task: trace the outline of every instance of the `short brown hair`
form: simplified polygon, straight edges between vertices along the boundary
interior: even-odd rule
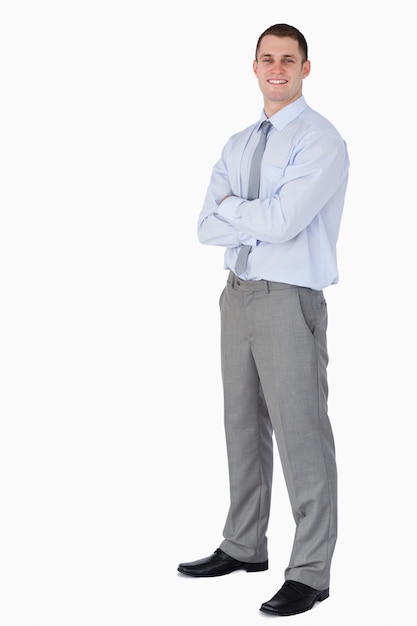
[[[290,25],[286,24],[275,24],[266,29],[260,36],[257,43],[256,47],[255,56],[255,60],[257,60],[259,48],[262,40],[264,36],[269,35],[273,35],[279,37],[291,37],[297,41],[303,58],[302,61],[305,62],[308,58],[308,48],[306,40],[303,34],[296,28]]]

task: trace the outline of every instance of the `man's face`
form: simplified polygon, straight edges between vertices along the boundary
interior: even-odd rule
[[[300,97],[302,93],[302,81],[310,72],[310,61],[302,62],[302,56],[297,41],[289,37],[278,37],[274,35],[266,35],[261,41],[258,53],[258,58],[253,63],[253,69],[259,83],[260,88],[264,98],[265,113],[269,117]]]

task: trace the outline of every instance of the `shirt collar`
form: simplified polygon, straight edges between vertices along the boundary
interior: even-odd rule
[[[282,131],[285,127],[288,124],[296,118],[307,108],[307,104],[305,100],[304,96],[300,96],[297,100],[290,104],[286,106],[282,109],[269,118],[269,120],[272,124],[278,131]],[[259,130],[260,126],[264,120],[268,119],[263,110],[261,117],[257,126],[256,130]]]

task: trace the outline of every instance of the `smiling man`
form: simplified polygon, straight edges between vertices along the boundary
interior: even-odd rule
[[[330,570],[337,535],[337,480],[334,441],[327,409],[327,312],[323,289],[339,281],[336,248],[348,179],[349,159],[345,142],[332,124],[308,106],[302,94],[303,81],[311,74],[306,40],[299,30],[287,24],[275,24],[262,33],[257,43],[253,69],[263,96],[263,109],[259,121],[231,137],[214,167],[198,222],[198,237],[202,243],[223,247],[227,282],[220,299],[221,325],[221,353],[224,401],[224,419],[229,470],[230,506],[219,547],[208,557],[178,565],[178,572],[195,577],[223,576],[240,569],[252,572],[268,570],[267,532],[270,512],[273,466],[273,435],[276,441],[295,522],[295,535],[283,586],[260,609],[274,615],[292,615],[306,611],[329,596]],[[213,465],[219,453],[213,449]]]

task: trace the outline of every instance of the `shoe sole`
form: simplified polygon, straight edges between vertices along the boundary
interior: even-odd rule
[[[244,570],[249,573],[255,572],[264,571],[268,570],[268,562],[264,563],[259,563],[255,564],[248,563],[239,567],[234,568],[224,572],[218,572],[202,574],[184,571],[183,569],[177,568],[177,571],[182,574],[194,577],[200,577],[204,578],[209,577],[215,577],[229,574],[235,571]]]

